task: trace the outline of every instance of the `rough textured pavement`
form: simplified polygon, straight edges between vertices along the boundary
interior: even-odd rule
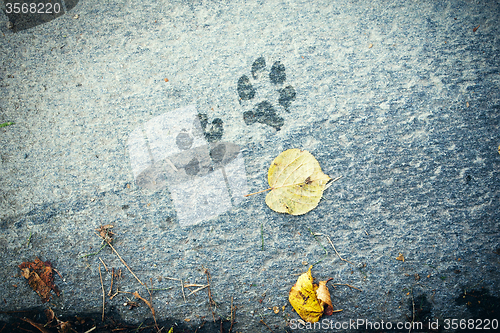
[[[359,288],[329,284],[335,309],[344,310],[324,318],[340,324],[361,319],[377,322],[437,321],[493,318],[499,314],[500,218],[499,210],[500,136],[500,4],[496,1],[278,1],[173,1],[84,1],[66,4],[67,12],[41,24],[5,13],[0,15],[0,123],[15,122],[0,129],[0,259],[2,311],[52,307],[58,316],[101,312],[102,294],[98,269],[101,258],[108,268],[122,269],[122,278],[114,283],[113,290],[146,292],[109,248],[104,248],[98,255],[82,257],[99,249],[102,241],[93,231],[101,225],[113,224],[115,249],[140,279],[164,290],[153,291],[153,303],[158,320],[172,319],[195,327],[213,318],[205,288],[184,298],[180,284],[206,284],[205,268],[210,273],[213,298],[218,304],[215,316],[230,317],[231,297],[237,309],[234,331],[269,332],[262,320],[277,333],[297,326],[298,317],[288,302],[288,293],[296,278],[314,263],[313,277]],[[327,189],[318,207],[302,217],[273,213],[265,204],[265,194],[243,197],[247,193],[267,188],[267,171],[273,158],[290,147],[310,150],[330,177],[344,176]],[[20,274],[18,264],[38,258],[51,261],[64,278],[54,277],[62,295],[44,304]],[[132,310],[122,305],[132,295],[122,294],[106,301],[106,310],[135,325],[152,318],[146,304]],[[104,287],[108,291],[112,277],[103,270]],[[482,303],[463,297],[475,290]],[[340,260],[326,237],[330,238],[340,255],[352,263]],[[1,321],[13,319],[4,312]]]

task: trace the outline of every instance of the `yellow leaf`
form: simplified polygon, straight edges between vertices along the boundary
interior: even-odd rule
[[[404,263],[404,258],[403,254],[399,253],[399,256],[395,258],[397,259],[395,260],[403,261]]]
[[[301,275],[300,275],[295,285],[291,289],[289,295],[289,300],[292,306],[302,319],[308,322],[317,322],[323,313],[323,307],[319,303],[317,299],[313,284],[313,279],[311,273],[312,265],[307,272]]]
[[[288,213],[292,215],[301,215],[306,213],[315,208],[318,204],[322,196],[326,184],[331,178],[322,172],[321,168],[318,162],[311,153],[297,149],[290,149],[283,152],[275,158],[270,167],[268,173],[268,180],[271,190],[266,197],[266,203],[272,210],[282,213]]]

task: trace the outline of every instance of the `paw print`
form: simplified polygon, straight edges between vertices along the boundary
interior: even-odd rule
[[[223,121],[219,118],[215,118],[212,122],[209,128],[207,129],[209,123],[208,118],[206,114],[199,113],[198,116],[204,135],[208,142],[213,143],[221,140],[224,132],[223,127]]]
[[[284,119],[279,116],[274,106],[267,100],[263,100],[255,104],[253,110],[244,112],[243,117],[246,124],[250,125],[257,122],[263,124],[273,127],[279,132],[284,123]],[[286,77],[285,67],[281,62],[277,61],[272,65],[269,75],[269,80],[276,89],[279,95],[278,102],[288,113],[292,102],[296,97],[295,89],[290,85],[283,87]],[[238,80],[237,84],[237,88],[240,99],[240,105],[242,101],[253,101],[256,97],[257,92],[250,78],[246,75],[242,75]],[[264,57],[260,57],[253,62],[251,72],[252,78],[254,82],[258,81],[266,69],[266,65]]]

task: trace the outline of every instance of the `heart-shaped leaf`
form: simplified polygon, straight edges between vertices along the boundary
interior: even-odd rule
[[[322,172],[321,168],[318,162],[310,152],[297,149],[290,149],[283,152],[275,158],[270,167],[268,173],[268,180],[271,190],[266,197],[266,203],[272,210],[282,213],[288,213],[292,215],[301,215],[306,213],[315,208],[321,199],[326,184],[331,178]]]

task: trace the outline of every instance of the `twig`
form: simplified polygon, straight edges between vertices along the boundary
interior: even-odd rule
[[[145,287],[149,294],[151,299],[152,297],[151,292],[146,284],[143,283],[135,274],[119,254],[111,244],[112,238],[110,237],[114,234],[112,232],[106,229],[112,228],[111,224],[106,226],[101,226],[100,230],[100,234],[95,233],[104,240],[110,247],[117,256],[139,283]],[[139,296],[137,290],[134,295],[135,296],[146,302],[152,313],[156,328],[157,332],[161,332],[159,328],[156,321],[155,312],[151,302],[148,301]],[[103,294],[103,303],[104,301],[104,288],[102,284]],[[104,303],[103,305],[103,322],[104,320]],[[101,276],[101,285],[102,283],[102,274]],[[101,275],[100,269],[99,265],[99,271]]]
[[[53,268],[54,271],[58,274],[60,278],[64,281],[63,277],[57,269]]]
[[[187,303],[185,293],[182,279],[179,279],[181,284],[181,288],[183,296],[184,302]]]
[[[205,286],[200,287],[195,290],[190,292],[187,296],[189,296],[199,291],[208,287],[209,287],[209,285],[205,285]]]
[[[28,323],[40,330],[40,332],[45,333],[51,333],[43,327],[45,326],[41,324],[39,324],[27,318],[22,318],[20,319]]]
[[[328,240],[331,245],[338,256],[341,260],[352,264],[353,265],[354,265],[353,263],[347,260],[342,258],[336,249],[333,243],[329,237],[330,236],[324,235],[326,234],[317,233],[314,235],[322,236],[320,235],[327,237]]]
[[[147,304],[147,305],[150,309],[153,315],[153,320],[154,318],[155,325],[158,331],[159,331],[159,329],[156,320],[155,315],[155,311],[153,307],[151,302],[140,296],[138,292],[136,291],[133,293],[132,293],[134,296],[140,299]]]
[[[119,254],[111,244],[108,240],[107,243],[111,248],[116,255],[118,256],[121,261],[135,278],[140,284],[144,286],[149,290],[147,286],[138,278],[127,264],[122,258]]]
[[[90,329],[84,332],[85,333],[89,333],[93,331],[98,327],[96,326],[95,326]]]
[[[339,283],[335,283],[331,285],[344,285],[354,289],[358,290],[362,292],[362,290],[353,286],[352,286],[348,284]]]
[[[209,305],[212,313],[214,324],[215,322],[215,318],[214,311],[212,307],[213,306],[216,304],[212,297],[210,285],[210,274],[208,270],[204,268],[204,273],[206,274],[207,278],[207,285],[208,285],[207,289],[209,300]]]
[[[110,300],[111,300],[117,295],[122,292],[120,291],[119,290],[117,286],[117,290],[116,293],[110,296]]]
[[[106,270],[107,273],[108,271],[107,267],[101,258],[99,256],[99,259],[103,265]]]
[[[183,286],[186,288],[193,287],[206,287],[206,285],[196,284],[187,284]]]
[[[114,276],[114,266],[112,269],[111,280],[111,282],[110,289],[108,293],[108,296],[111,296],[113,284]]]
[[[228,333],[231,333],[234,323],[233,304],[233,295],[231,298],[231,323]]]
[[[272,329],[261,319],[260,322],[261,323],[265,325],[272,333],[274,333]]]
[[[206,322],[207,321],[204,321],[200,324],[202,325],[199,325],[196,329],[194,333],[197,333],[198,331],[198,329],[202,328]]]
[[[101,269],[101,265],[99,262],[99,268],[98,266],[99,272],[101,285],[102,289],[103,301],[102,318],[102,322],[104,322],[105,303],[105,293],[103,283]]]
[[[187,303],[186,298],[184,291],[184,285],[182,279],[168,277],[164,277],[164,278],[172,280],[180,281],[181,285],[181,288],[183,296],[184,302]]]

